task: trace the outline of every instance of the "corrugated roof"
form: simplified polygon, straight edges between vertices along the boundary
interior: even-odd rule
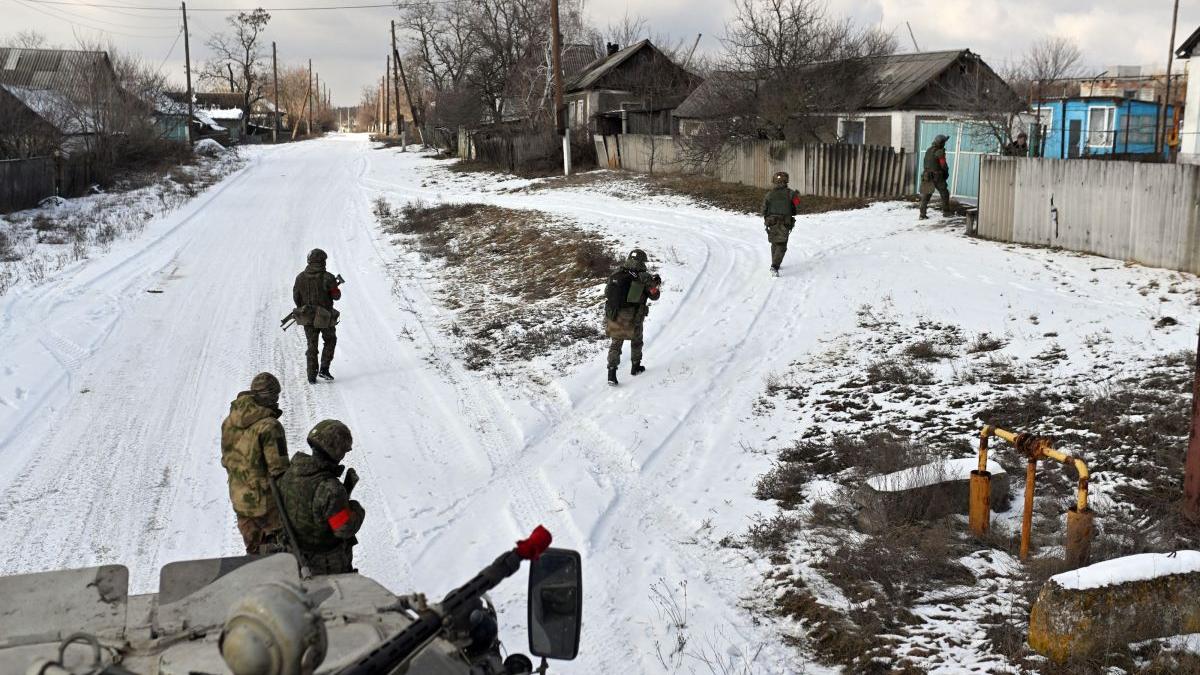
[[[577,78],[567,84],[566,91],[570,92],[588,89],[602,78],[643,48],[648,46],[652,47],[648,39],[644,39],[612,54],[598,58],[584,68]]]
[[[14,97],[32,112],[62,133],[67,134],[84,133],[90,125],[87,124],[91,116],[75,114],[80,111],[77,106],[58,90],[27,87],[10,84],[0,84],[0,88]]]
[[[36,89],[53,89],[75,98],[86,97],[96,84],[97,78],[105,78],[115,87],[117,79],[106,52],[52,49],[0,48],[0,83]]]
[[[949,50],[932,52],[897,54],[864,59],[864,68],[870,70],[873,84],[870,88],[870,95],[862,107],[866,109],[884,109],[900,107],[938,77],[962,56],[969,54],[969,50]],[[680,104],[674,114],[679,117],[703,118],[717,87],[743,82],[749,96],[752,92],[752,78],[748,75],[738,75],[731,73],[719,73],[708,79]]]
[[[585,68],[598,58],[594,46],[587,44],[570,44],[564,46],[562,52],[562,66],[564,79],[569,82],[583,72]]]
[[[951,50],[945,51],[887,55],[869,59],[874,84],[872,93],[863,108],[894,108],[900,106],[943,73],[946,69],[967,52],[967,50]]]
[[[749,77],[726,71],[718,71],[709,76],[676,107],[673,114],[677,117],[690,118],[705,118],[714,107],[720,108],[721,99],[730,95],[725,89],[729,88],[732,92],[741,91],[743,87],[747,96],[752,96],[754,88],[753,79]]]
[[[1176,56],[1182,59],[1190,59],[1194,53],[1198,45],[1200,45],[1200,28],[1197,28],[1180,46],[1176,52]]]

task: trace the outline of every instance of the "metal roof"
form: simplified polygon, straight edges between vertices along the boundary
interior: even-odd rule
[[[568,82],[579,75],[592,63],[597,60],[597,55],[594,47],[589,44],[570,44],[564,46],[561,54],[563,75]]]
[[[90,132],[91,125],[90,114],[77,114],[81,112],[64,94],[52,89],[42,89],[10,84],[0,84],[0,89],[6,92],[40,118],[63,134],[77,134]]]
[[[585,67],[578,77],[567,84],[566,91],[571,92],[590,88],[606,75],[610,73],[636,53],[646,47],[654,48],[648,39],[644,39],[616,52],[596,59]]]
[[[95,87],[97,78],[106,78],[114,87],[118,81],[106,52],[73,50],[49,49],[0,48],[0,83],[35,89],[52,89],[75,98],[84,97]]]
[[[1176,56],[1182,59],[1189,59],[1195,51],[1197,46],[1200,46],[1200,28],[1197,28],[1180,46],[1176,52]]]

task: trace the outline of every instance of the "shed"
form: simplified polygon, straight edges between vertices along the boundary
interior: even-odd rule
[[[1034,106],[1039,133],[1031,134],[1031,139],[1040,139],[1040,155],[1049,158],[1074,158],[1099,155],[1154,155],[1156,130],[1161,122],[1163,113],[1160,105],[1154,102],[1122,97],[1095,97],[1079,96],[1056,99],[1046,99]],[[1174,106],[1167,106],[1166,113],[1168,120],[1174,113]]]
[[[606,54],[587,65],[565,87],[564,102],[567,108],[567,120],[570,127],[601,133],[671,133],[674,129],[672,111],[701,82],[701,78],[678,64],[646,39],[623,48],[609,43]]]

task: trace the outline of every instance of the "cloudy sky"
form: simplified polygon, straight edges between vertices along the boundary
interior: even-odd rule
[[[914,49],[905,23],[909,23],[921,50],[971,48],[996,68],[1018,57],[1032,40],[1044,35],[1069,36],[1078,42],[1087,65],[1098,70],[1109,65],[1166,65],[1173,0],[828,0],[831,13],[850,15],[863,24],[877,24],[897,34],[905,51]],[[183,52],[178,11],[146,11],[145,7],[173,8],[176,3],[153,0],[40,0],[0,0],[0,38],[24,29],[44,33],[54,44],[74,44],[77,35],[103,39],[163,67],[173,77],[182,83]],[[335,103],[346,106],[357,102],[360,89],[381,76],[388,47],[388,20],[395,16],[395,9],[380,8],[349,11],[275,11],[268,33],[277,42],[281,61],[300,63],[309,58],[333,90]],[[688,41],[701,33],[700,50],[711,53],[719,50],[725,23],[733,13],[733,0],[586,0],[586,13],[600,27],[627,14],[646,18],[653,32]],[[194,0],[188,5],[193,59],[202,61],[208,53],[203,44],[209,34],[223,29],[225,10],[253,6],[233,0]],[[1200,0],[1181,0],[1177,44],[1200,25]],[[343,4],[371,4],[387,0],[261,0],[265,7],[309,7]]]

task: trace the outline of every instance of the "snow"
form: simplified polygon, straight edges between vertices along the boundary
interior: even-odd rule
[[[1167,554],[1161,553],[1145,553],[1122,557],[1100,562],[1075,570],[1053,576],[1051,580],[1063,588],[1071,590],[1086,590],[1157,578],[1170,575],[1200,572],[1200,551],[1183,550]]]
[[[679,643],[680,630],[664,617],[664,603],[687,607],[687,646],[680,672],[710,672],[701,657],[717,654],[740,662],[722,672],[824,672],[782,641],[773,620],[745,609],[748,598],[760,598],[767,560],[717,542],[742,533],[765,504],[752,498],[755,480],[771,465],[770,451],[798,436],[799,416],[756,417],[753,408],[768,375],[821,352],[833,337],[855,330],[857,308],[884,300],[905,319],[929,314],[977,330],[1032,332],[1022,318],[1034,312],[1066,341],[1107,328],[1114,347],[1130,353],[1194,347],[1192,329],[1154,331],[1152,315],[1167,308],[1189,326],[1197,311],[1139,295],[1125,284],[1167,272],[1125,268],[1094,274],[1097,259],[971,240],[949,230],[920,226],[910,206],[894,203],[799,218],[780,279],[767,276],[768,252],[759,218],[707,208],[683,197],[625,197],[583,187],[532,190],[535,182],[448,172],[444,163],[412,153],[373,149],[365,136],[351,135],[255,149],[244,169],[100,255],[9,291],[0,301],[0,574],[109,563],[128,565],[132,592],[152,591],[166,562],[243,553],[219,460],[220,423],[232,398],[261,370],[273,371],[283,383],[282,418],[292,450],[302,450],[307,429],[322,418],[340,418],[354,431],[355,449],[346,460],[362,477],[355,494],[368,511],[355,559],[357,568],[394,591],[440,595],[462,583],[540,523],[584,558],[586,584],[582,647],[571,673],[663,673],[659,652]],[[643,247],[667,283],[646,324],[646,374],[604,386],[604,343],[586,345],[592,358],[535,388],[464,368],[452,330],[456,314],[433,299],[453,278],[379,231],[370,206],[380,196],[394,203],[471,201],[550,212],[629,247]],[[326,249],[331,271],[346,276],[334,384],[305,382],[302,332],[277,329],[308,249]],[[986,646],[977,624],[961,622],[934,597],[921,611],[937,620],[917,645],[947,646],[954,663],[972,665]],[[493,592],[507,649],[525,650],[525,583],[512,578]],[[805,578],[832,607],[851,604],[810,568]],[[1046,269],[1065,279],[1104,279],[1066,289]],[[997,579],[997,591],[1009,607],[1018,593]],[[810,497],[831,496],[834,485],[814,484]],[[972,617],[999,610],[981,597]]]
[[[220,120],[233,121],[240,120],[242,116],[242,111],[240,108],[224,109],[218,109],[214,108],[204,110],[205,114],[215,120]]]
[[[884,475],[868,478],[867,483],[872,489],[882,492],[894,492],[926,487],[942,482],[968,480],[972,471],[978,468],[978,458],[959,458],[935,462]],[[989,459],[987,463],[987,471],[994,476],[1006,472],[1000,465]]]
[[[225,148],[220,143],[213,139],[209,138],[205,138],[195,143],[193,151],[198,154],[214,156],[225,152]]]

